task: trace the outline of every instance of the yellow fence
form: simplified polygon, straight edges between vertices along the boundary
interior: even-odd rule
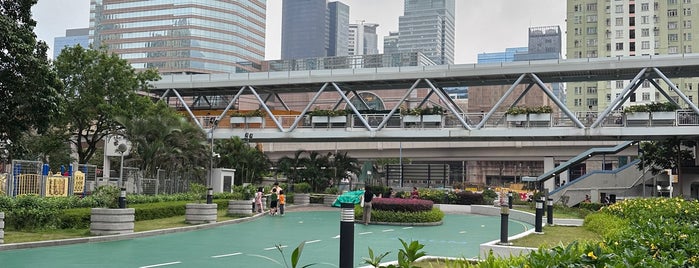
[[[16,194],[19,195],[33,194],[40,195],[40,184],[42,175],[38,174],[20,174],[18,177],[18,182],[16,187],[17,191]]]

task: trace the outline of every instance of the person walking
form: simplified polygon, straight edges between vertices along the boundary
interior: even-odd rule
[[[280,190],[279,193],[278,197],[279,203],[279,214],[282,216],[284,216],[285,201],[285,197],[286,198],[283,190]]]
[[[259,213],[263,213],[264,211],[262,199],[263,197],[263,187],[258,187],[258,189],[256,193],[254,198],[255,202],[255,210]]]
[[[363,196],[362,195],[363,213],[362,221],[366,226],[371,220],[371,214],[372,206],[371,202],[373,198],[373,192],[367,187],[365,187],[365,190]]]
[[[278,200],[277,189],[272,189],[272,192],[270,196],[270,215],[274,216],[275,214],[276,216],[278,205]]]

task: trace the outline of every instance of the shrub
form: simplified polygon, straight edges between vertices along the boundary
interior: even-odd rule
[[[468,191],[460,191],[462,192],[454,193],[454,204],[466,205],[481,204],[485,204],[484,198],[483,194],[475,193]]]
[[[57,222],[56,218],[59,213],[59,210],[52,208],[50,202],[46,199],[36,195],[20,195],[15,198],[14,205],[6,214],[5,219],[6,224],[18,230],[32,230],[46,228],[55,228]]]
[[[372,222],[383,222],[406,223],[419,223],[438,222],[442,220],[445,214],[438,208],[433,208],[429,210],[415,211],[393,211],[372,209],[371,216]],[[355,220],[362,220],[362,208],[359,206],[355,206]],[[372,208],[374,204],[372,200]]]
[[[448,192],[442,189],[432,189],[426,188],[428,189],[420,189],[418,190],[420,199],[430,200],[431,201],[435,203],[443,203],[448,204],[450,200]]]
[[[603,237],[615,237],[619,235],[622,231],[628,228],[628,222],[619,218],[615,216],[604,213],[593,213],[585,217],[583,225],[585,229],[589,230],[601,235]]]
[[[91,210],[90,208],[74,208],[72,209],[66,209],[59,213],[57,220],[57,228],[62,229],[82,229],[89,228],[90,224]]]
[[[118,198],[120,193],[120,189],[115,186],[109,185],[103,185],[105,186],[100,186],[95,189],[90,196],[84,198],[92,199],[91,203],[95,203],[95,207],[110,208],[118,208]]]
[[[391,198],[376,198],[372,200],[372,209],[377,210],[396,211],[407,212],[428,211],[432,209],[434,204],[431,200],[413,199]]]
[[[294,189],[293,189],[295,193],[310,193],[312,188],[310,184],[306,182],[301,182],[303,183],[298,183],[294,184]]]
[[[588,210],[593,211],[597,211],[601,209],[604,205],[605,204],[599,203],[580,203],[579,206],[579,208]]]

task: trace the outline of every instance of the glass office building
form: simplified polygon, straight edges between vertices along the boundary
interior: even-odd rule
[[[148,68],[156,68],[162,73],[183,73],[187,74],[206,73],[229,73],[258,71],[264,58],[266,17],[266,0],[244,0],[236,1],[214,0],[91,0],[90,37],[93,44],[97,46],[105,46],[111,51],[126,59],[137,69]]]
[[[455,22],[455,0],[405,0],[404,9],[404,15],[399,17],[399,41],[398,46],[401,52],[418,51],[422,52],[433,61],[438,64],[453,64],[454,58]]]

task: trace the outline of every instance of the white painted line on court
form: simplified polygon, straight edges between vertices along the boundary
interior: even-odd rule
[[[265,250],[273,250],[278,248],[276,247],[272,247],[268,248],[263,249]],[[289,246],[286,245],[281,245],[280,248],[285,248]]]
[[[235,252],[237,253],[226,254],[214,256],[211,256],[211,258],[217,258],[226,257],[238,255],[243,254],[240,252]]]
[[[141,266],[140,268],[150,268],[155,267],[166,266],[171,265],[178,264],[182,263],[179,261],[175,261],[177,262],[173,262],[157,264],[145,266]]]
[[[466,231],[461,231],[458,233],[462,234],[467,232]]]
[[[361,235],[370,234],[374,232],[362,232],[358,234]]]
[[[337,236],[331,238],[337,239],[340,238],[340,235],[335,235]]]
[[[385,229],[387,230],[382,230],[382,232],[391,232],[395,230],[392,229]]]
[[[406,229],[411,229],[414,227],[403,227],[405,228],[401,228],[405,230]]]
[[[322,240],[310,240],[312,241],[307,241],[306,244],[317,243],[315,242],[319,242]]]

